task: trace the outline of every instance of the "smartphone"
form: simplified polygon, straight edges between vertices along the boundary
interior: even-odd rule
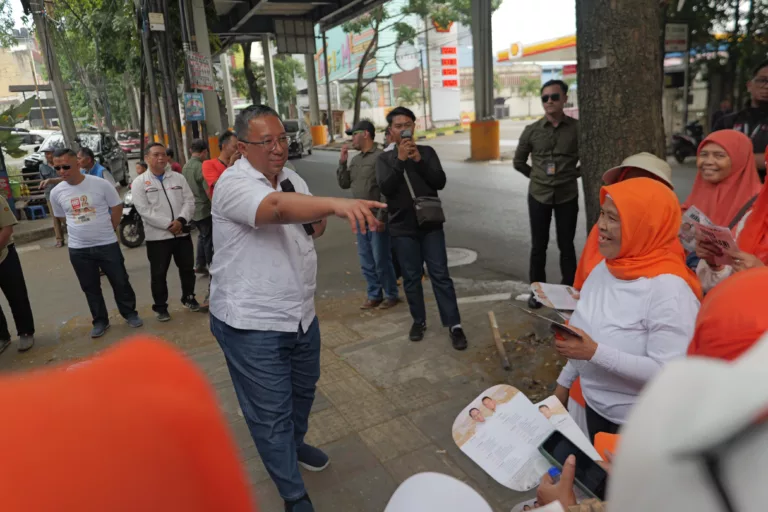
[[[583,491],[592,497],[604,500],[605,498],[608,476],[606,471],[560,432],[555,430],[539,447],[540,453],[550,462],[561,469],[568,456],[572,454],[576,456],[575,484]]]
[[[529,310],[513,304],[513,306],[522,311],[533,317],[543,320],[549,323],[551,329],[555,334],[559,334],[566,335],[580,339],[583,337],[577,332],[565,324],[560,323],[556,322],[549,318]]]
[[[401,139],[411,139],[413,135],[412,130],[408,129],[407,130],[403,130],[400,134]]]

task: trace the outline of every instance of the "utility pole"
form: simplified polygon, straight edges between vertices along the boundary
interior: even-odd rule
[[[419,50],[420,58],[420,72],[422,96],[424,122],[425,131],[427,128],[428,121],[427,112],[427,100],[425,79],[424,62],[424,50]]]
[[[432,127],[431,116],[432,111],[431,100],[431,79],[430,58],[429,51],[430,53],[429,42],[429,31],[428,16],[424,16],[423,20],[424,24],[424,31],[426,55],[427,77],[427,88],[430,94],[430,98],[429,111],[430,115],[427,119],[426,117],[425,120],[426,129],[430,129]]]
[[[146,10],[140,5],[139,0],[134,0],[136,5],[140,12],[142,28],[141,34],[144,56],[150,95],[150,104],[155,125],[155,134],[159,137],[160,141],[164,143],[164,130],[162,124],[162,119],[160,113],[157,89],[154,72],[150,43],[149,26],[147,14]]]
[[[38,83],[37,79],[34,64],[34,60],[32,59],[31,50],[30,53],[30,62],[33,79],[34,83],[38,106],[40,110],[43,129],[47,129],[47,125],[43,105],[40,96]]]
[[[58,115],[59,123],[64,138],[67,145],[74,150],[79,150],[79,145],[76,140],[77,136],[68,100],[55,54],[53,42],[48,24],[48,17],[42,0],[29,0],[29,4],[43,52],[50,83]],[[25,14],[29,14],[25,8]]]
[[[191,92],[191,81],[188,62],[187,61],[187,54],[190,50],[190,29],[187,5],[187,0],[179,0],[179,10],[181,21],[182,46],[184,57],[184,92]],[[196,139],[200,137],[199,132],[198,123],[187,121],[185,113],[185,121],[187,140],[191,138]]]
[[[325,29],[323,29],[322,36],[323,47],[324,67],[326,82],[327,108],[327,113],[329,133],[329,143],[333,141],[333,115],[331,98],[330,87],[330,76],[328,62],[326,34]]]
[[[170,129],[174,136],[175,142],[175,151],[176,160],[183,166],[186,162],[186,154],[181,131],[181,119],[179,107],[178,88],[175,72],[176,68],[171,49],[171,43],[169,31],[165,30],[162,34],[157,34],[162,41],[167,61],[165,75],[167,79],[169,87],[167,95],[171,114],[169,119]],[[163,16],[167,23],[170,18],[168,12],[168,0],[159,0]]]

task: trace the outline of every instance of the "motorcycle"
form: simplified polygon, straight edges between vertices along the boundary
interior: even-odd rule
[[[126,193],[124,199],[122,215],[118,230],[121,243],[127,247],[132,248],[138,247],[144,242],[145,236],[143,222],[137,210],[133,205],[132,194],[130,188]]]
[[[677,133],[672,135],[672,151],[675,158],[678,162],[682,164],[688,156],[694,156],[700,143],[703,139],[703,127],[697,119],[686,125],[683,133]]]

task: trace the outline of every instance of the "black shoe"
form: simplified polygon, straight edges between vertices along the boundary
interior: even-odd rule
[[[457,350],[464,350],[468,347],[468,342],[465,333],[461,327],[456,327],[458,328],[449,329],[449,332],[453,348]]]
[[[187,308],[192,312],[196,312],[200,310],[200,305],[193,296],[191,296],[186,300],[182,302],[183,306]]]
[[[409,339],[412,341],[421,341],[427,328],[426,323],[420,323],[414,322],[410,330],[409,335]]]
[[[542,303],[536,300],[535,296],[532,293],[530,297],[528,300],[528,307],[532,309],[538,309],[542,307]]]
[[[167,322],[171,320],[171,316],[167,310],[164,311],[156,312],[156,317],[158,321],[163,322]]]
[[[317,472],[321,471],[327,468],[330,462],[328,455],[318,448],[305,443],[297,449],[297,457],[299,465],[308,471]]]
[[[314,512],[314,508],[308,494],[306,494],[297,500],[285,501],[285,512]]]

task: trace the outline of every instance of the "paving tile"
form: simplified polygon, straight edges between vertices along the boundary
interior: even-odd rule
[[[358,432],[371,427],[385,422],[392,419],[400,414],[396,407],[381,393],[376,392],[365,396],[357,400],[338,405],[337,407],[354,431]]]
[[[345,362],[339,360],[324,367],[321,366],[321,372],[318,384],[322,386],[357,376],[357,372]]]
[[[384,390],[383,392],[387,398],[403,412],[409,412],[429,406],[444,400],[448,397],[441,384],[432,384],[425,378],[417,378]]]
[[[365,396],[376,392],[376,389],[358,375],[353,377],[322,385],[320,388],[333,404],[337,406],[351,401],[358,400]]]
[[[401,483],[411,476],[423,472],[435,472],[449,475],[461,480],[469,478],[465,474],[445,451],[432,444],[430,444],[418,450],[412,451],[384,463],[385,467],[389,470],[395,480],[399,483]]]
[[[311,414],[309,418],[309,426],[307,434],[305,438],[305,442],[312,445],[317,446],[323,445],[340,439],[352,433],[353,429],[340,412],[335,407],[329,407],[319,412]]]
[[[221,386],[215,389],[219,404],[228,422],[233,422],[243,418],[242,412],[233,386],[231,384],[226,386]]]
[[[253,493],[258,505],[259,512],[284,512],[284,502],[280,496],[275,485],[270,478],[252,486]],[[319,512],[323,511],[315,511]]]
[[[244,419],[239,419],[229,423],[230,430],[232,431],[240,452],[240,456],[241,460],[246,461],[255,457],[258,457],[258,452],[254,443],[247,425]]]
[[[315,394],[315,398],[312,405],[311,413],[316,413],[326,409],[333,406],[332,404],[325,394],[319,389],[317,389]]]
[[[372,469],[356,473],[343,481],[341,485],[326,491],[311,495],[316,512],[382,512],[397,487],[397,483],[383,466],[378,466]]]
[[[360,341],[362,338],[359,333],[347,327],[343,323],[332,321],[329,321],[320,323],[321,337],[321,342],[324,347],[330,348],[334,348]]]
[[[361,375],[370,380],[379,375],[389,373],[423,360],[436,358],[442,355],[444,348],[426,339],[419,343],[410,342],[405,336],[358,347],[350,347],[344,353],[345,361],[357,370]]]
[[[340,360],[340,358],[329,348],[322,348],[320,354],[320,361],[321,369]]]
[[[407,382],[416,378],[423,377],[432,383],[436,383],[445,380],[461,375],[469,370],[468,366],[447,355],[442,355],[438,357],[419,361],[413,364],[401,368],[392,372],[377,375],[370,378],[369,381],[373,384],[381,388],[389,388]]]
[[[380,467],[380,463],[373,454],[357,435],[353,433],[335,441],[321,446],[322,450],[329,456],[331,462],[327,468],[320,472],[310,472],[302,469],[302,474],[308,491],[314,500],[314,495],[342,485],[347,480],[358,474]]]
[[[360,437],[363,441],[376,456],[379,461],[384,462],[419,449],[429,443],[428,439],[405,417],[402,416],[359,432]]]
[[[264,465],[260,457],[256,456],[247,460],[243,463],[251,485],[255,485],[265,481],[271,481],[271,478]]]

